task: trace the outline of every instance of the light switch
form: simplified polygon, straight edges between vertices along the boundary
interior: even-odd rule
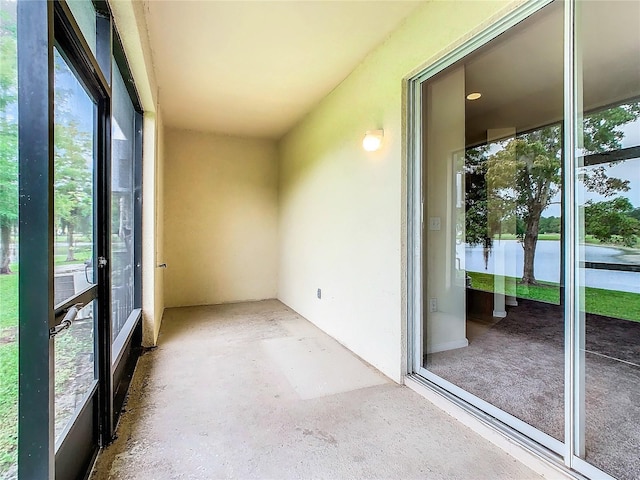
[[[429,220],[429,230],[438,231],[441,229],[441,221],[440,217],[430,217]]]

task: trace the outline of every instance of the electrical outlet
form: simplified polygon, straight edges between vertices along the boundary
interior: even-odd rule
[[[318,288],[317,291],[317,298],[320,299],[321,299],[322,293],[320,288]]]
[[[429,230],[435,231],[439,231],[441,228],[441,218],[439,217],[430,217],[429,220]]]
[[[437,299],[435,298],[430,298],[429,301],[429,311],[432,312],[437,312]]]

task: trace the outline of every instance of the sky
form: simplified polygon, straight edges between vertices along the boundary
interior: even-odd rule
[[[606,198],[594,192],[584,192],[584,201],[592,200],[597,201],[610,200],[618,196],[623,196],[629,199],[634,207],[640,207],[640,158],[635,158],[609,166],[607,173],[609,176],[629,180],[629,191],[625,192],[620,192],[612,197]],[[625,135],[622,141],[622,148],[625,148],[640,145],[640,120],[625,125],[619,128]],[[542,214],[546,217],[553,216],[560,217],[560,204],[555,203],[546,208]],[[560,202],[560,193],[554,198],[553,202]]]
[[[629,199],[633,206],[637,208],[640,207],[640,158],[636,158],[614,164],[609,166],[606,173],[611,177],[615,177],[629,181],[629,190],[625,192],[620,192],[612,197],[607,198],[594,192],[581,192],[584,196],[583,202],[590,200],[597,201],[610,200],[618,196],[623,196]],[[640,119],[633,122],[629,123],[620,127],[619,130],[623,132],[624,136],[621,142],[621,147],[626,148],[640,145]],[[547,207],[543,212],[543,217],[548,217],[552,216],[561,217],[561,208],[560,204],[561,196],[561,192],[558,192],[552,200],[552,204]],[[507,141],[500,141],[489,145],[488,154],[490,155],[495,153],[502,149],[507,143]]]

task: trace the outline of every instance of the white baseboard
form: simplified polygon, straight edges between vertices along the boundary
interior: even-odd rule
[[[427,353],[434,353],[456,349],[466,347],[469,345],[468,339],[464,338],[459,340],[449,342],[445,342],[433,345],[434,346],[427,347]]]

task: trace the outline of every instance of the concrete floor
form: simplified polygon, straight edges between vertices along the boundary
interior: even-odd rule
[[[142,355],[134,377],[127,406],[117,430],[118,439],[99,455],[91,480],[258,478],[331,478],[526,479],[541,478],[537,474],[406,387],[395,384],[277,300],[259,302],[166,310],[157,349]]]

